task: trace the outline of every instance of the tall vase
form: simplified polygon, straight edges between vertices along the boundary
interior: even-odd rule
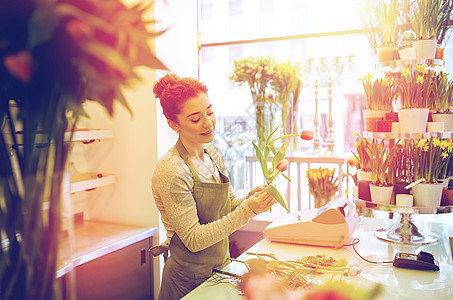
[[[278,99],[277,98],[278,102],[281,106],[281,122],[283,126],[282,134],[285,135],[294,134],[298,133],[296,116],[297,114],[297,107],[292,106],[292,93],[285,92],[277,95]],[[298,137],[286,137],[282,140],[285,145],[286,151],[290,152],[294,152],[299,150]]]
[[[252,94],[253,100],[253,102],[255,106],[255,116],[257,135],[257,140],[258,144],[261,149],[263,148],[265,144],[266,134],[266,118],[265,109],[266,105],[265,104],[266,102],[265,95],[262,95]]]

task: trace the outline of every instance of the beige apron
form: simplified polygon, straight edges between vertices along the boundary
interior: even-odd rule
[[[228,256],[229,243],[227,237],[215,244],[203,250],[196,252],[192,252],[188,250],[176,233],[171,237],[170,246],[171,257],[165,262],[162,278],[162,282],[159,296],[159,300],[167,300],[180,299],[212,275],[212,269],[221,267],[226,263]],[[196,203],[198,217],[200,224],[205,224],[220,219],[231,211],[231,204],[228,193],[229,189],[229,179],[221,172],[217,162],[213,160],[221,176],[222,183],[201,182],[197,173],[189,158],[186,150],[179,139],[175,147],[188,166],[192,174],[194,181],[193,197]]]

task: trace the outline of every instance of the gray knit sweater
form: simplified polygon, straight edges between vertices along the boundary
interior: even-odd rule
[[[232,211],[221,219],[202,225],[199,221],[197,214],[196,205],[192,194],[194,182],[192,175],[188,167],[178,153],[175,147],[172,147],[158,162],[152,178],[152,190],[156,205],[160,212],[162,221],[167,232],[167,240],[169,241],[175,232],[190,251],[195,252],[202,250],[220,241],[247,223],[255,214],[249,207],[245,198],[240,198],[236,196],[231,186],[229,192],[232,207]],[[219,165],[223,174],[227,175],[227,168],[222,153],[212,144],[208,144],[206,147],[213,158]],[[211,179],[203,176],[199,176],[202,181],[210,182]]]

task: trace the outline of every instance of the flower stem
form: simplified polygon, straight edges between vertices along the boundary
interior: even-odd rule
[[[296,137],[300,135],[298,134],[291,134],[287,135],[283,135],[276,138],[270,141],[268,144],[271,144],[277,140],[282,138],[289,137]]]

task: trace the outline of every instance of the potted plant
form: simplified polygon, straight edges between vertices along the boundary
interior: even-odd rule
[[[415,6],[414,12],[411,21],[412,27],[418,38],[414,43],[417,59],[434,59],[435,57],[437,45],[437,39],[443,31],[443,27],[445,23],[449,19],[452,8],[448,1],[438,0],[417,0]]]
[[[398,89],[400,97],[400,107],[397,109],[400,129],[401,132],[426,132],[426,127],[428,118],[429,110],[428,106],[431,88],[430,73],[425,67],[426,66],[418,64],[412,69],[404,68],[397,82]]]
[[[373,79],[373,74],[368,74],[367,76],[361,79],[365,93],[366,101],[366,109],[362,111],[366,130],[371,132],[378,131],[391,131],[391,121],[390,124],[390,130],[383,130],[378,127],[379,121],[384,119],[387,113],[391,111],[394,103],[398,94],[397,87],[397,82],[394,77],[384,78],[379,78]]]
[[[436,207],[440,205],[443,183],[437,182],[440,178],[443,166],[445,165],[448,155],[445,150],[451,142],[431,137],[429,140],[423,139],[416,141],[412,141],[411,150],[411,158],[413,166],[414,176],[414,181],[420,180],[424,182],[419,183],[412,187],[412,191],[414,198],[414,205],[417,206]]]
[[[368,152],[371,159],[371,164],[370,164],[372,175],[372,179],[370,184],[370,190],[371,198],[372,202],[382,204],[391,204],[393,191],[393,178],[390,172],[390,163],[389,148],[385,144],[385,140],[381,140],[379,143],[374,139],[367,149]]]
[[[399,59],[398,54],[398,47],[396,44],[398,12],[398,2],[395,0],[390,0],[389,4],[385,1],[375,6],[375,12],[383,34],[382,43],[378,48],[378,52],[379,62],[382,62],[392,60]]]
[[[441,71],[437,75],[434,79],[433,87],[434,89],[434,107],[436,112],[432,114],[432,120],[436,122],[444,122],[444,131],[453,131],[453,80],[449,80],[447,74]]]
[[[329,202],[338,190],[338,176],[335,176],[335,169],[331,170],[327,168],[320,167],[316,169],[308,169],[306,172],[307,180],[308,178],[309,191],[314,197],[314,205],[316,209],[323,206]]]
[[[404,188],[413,181],[412,170],[412,166],[411,157],[409,151],[409,145],[401,140],[398,140],[390,150],[389,175],[390,173],[394,187],[394,195],[401,194],[410,194],[410,189]]]

